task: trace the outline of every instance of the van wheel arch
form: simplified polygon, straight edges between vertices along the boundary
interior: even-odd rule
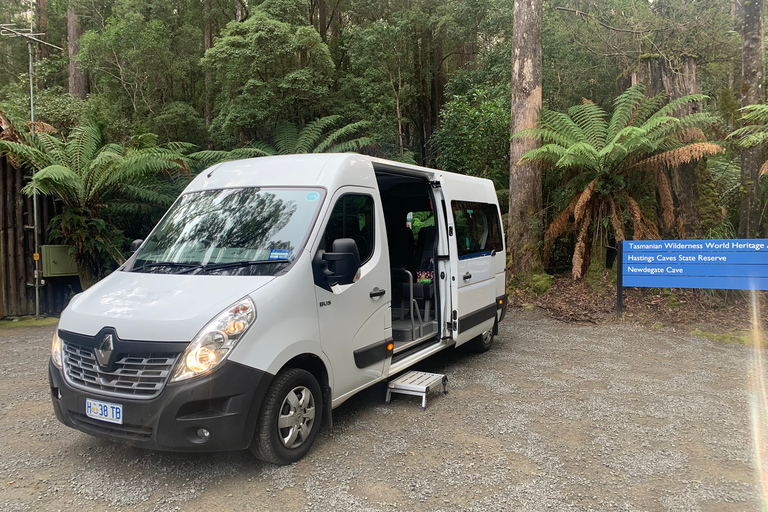
[[[323,413],[321,427],[328,428],[332,428],[332,396],[328,369],[322,359],[316,355],[307,353],[296,356],[287,362],[283,366],[278,373],[284,372],[290,368],[295,368],[302,369],[312,374],[315,378],[320,386],[323,400]]]
[[[251,452],[262,461],[280,465],[290,464],[299,460],[309,451],[319,430],[323,412],[321,390],[315,376],[305,370],[297,368],[284,368],[276,377],[269,386],[250,447]]]

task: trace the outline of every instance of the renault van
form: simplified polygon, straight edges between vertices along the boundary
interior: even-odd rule
[[[467,344],[481,352],[489,349],[506,310],[504,238],[495,190],[491,181],[353,154],[317,154],[266,157],[221,163],[202,172],[189,185],[145,240],[135,242],[135,252],[121,268],[73,299],[62,314],[53,340],[49,374],[54,409],[60,422],[88,434],[141,447],[177,451],[220,451],[250,448],[261,460],[284,465],[300,459],[310,448],[321,426],[332,424],[332,410],[359,391],[399,373],[440,350]]]

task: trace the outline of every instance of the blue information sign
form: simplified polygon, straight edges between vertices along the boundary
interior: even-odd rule
[[[743,239],[739,240],[697,240],[623,241],[621,249],[621,263],[620,286],[629,287],[651,287],[768,290],[768,239]]]

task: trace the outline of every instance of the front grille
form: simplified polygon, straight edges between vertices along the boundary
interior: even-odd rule
[[[156,397],[161,391],[171,373],[178,355],[169,353],[135,354],[124,355],[114,363],[112,370],[108,371],[99,365],[92,349],[64,342],[64,365],[66,378],[73,386],[109,395],[142,399],[150,399]]]
[[[143,441],[147,441],[151,439],[152,435],[152,428],[129,425],[121,425],[102,422],[88,417],[82,414],[70,412],[70,418],[75,425],[85,430],[88,430],[103,434],[120,437],[130,440]]]

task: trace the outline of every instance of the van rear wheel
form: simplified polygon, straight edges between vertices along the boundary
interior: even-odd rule
[[[482,353],[488,351],[491,347],[493,343],[494,339],[494,333],[493,328],[484,332],[471,340],[467,344],[469,349],[473,351],[478,353]]]
[[[298,461],[309,451],[319,430],[322,418],[322,395],[318,382],[312,374],[302,369],[290,368],[278,375],[268,389],[250,448],[253,454],[263,461],[281,465],[285,465]]]

